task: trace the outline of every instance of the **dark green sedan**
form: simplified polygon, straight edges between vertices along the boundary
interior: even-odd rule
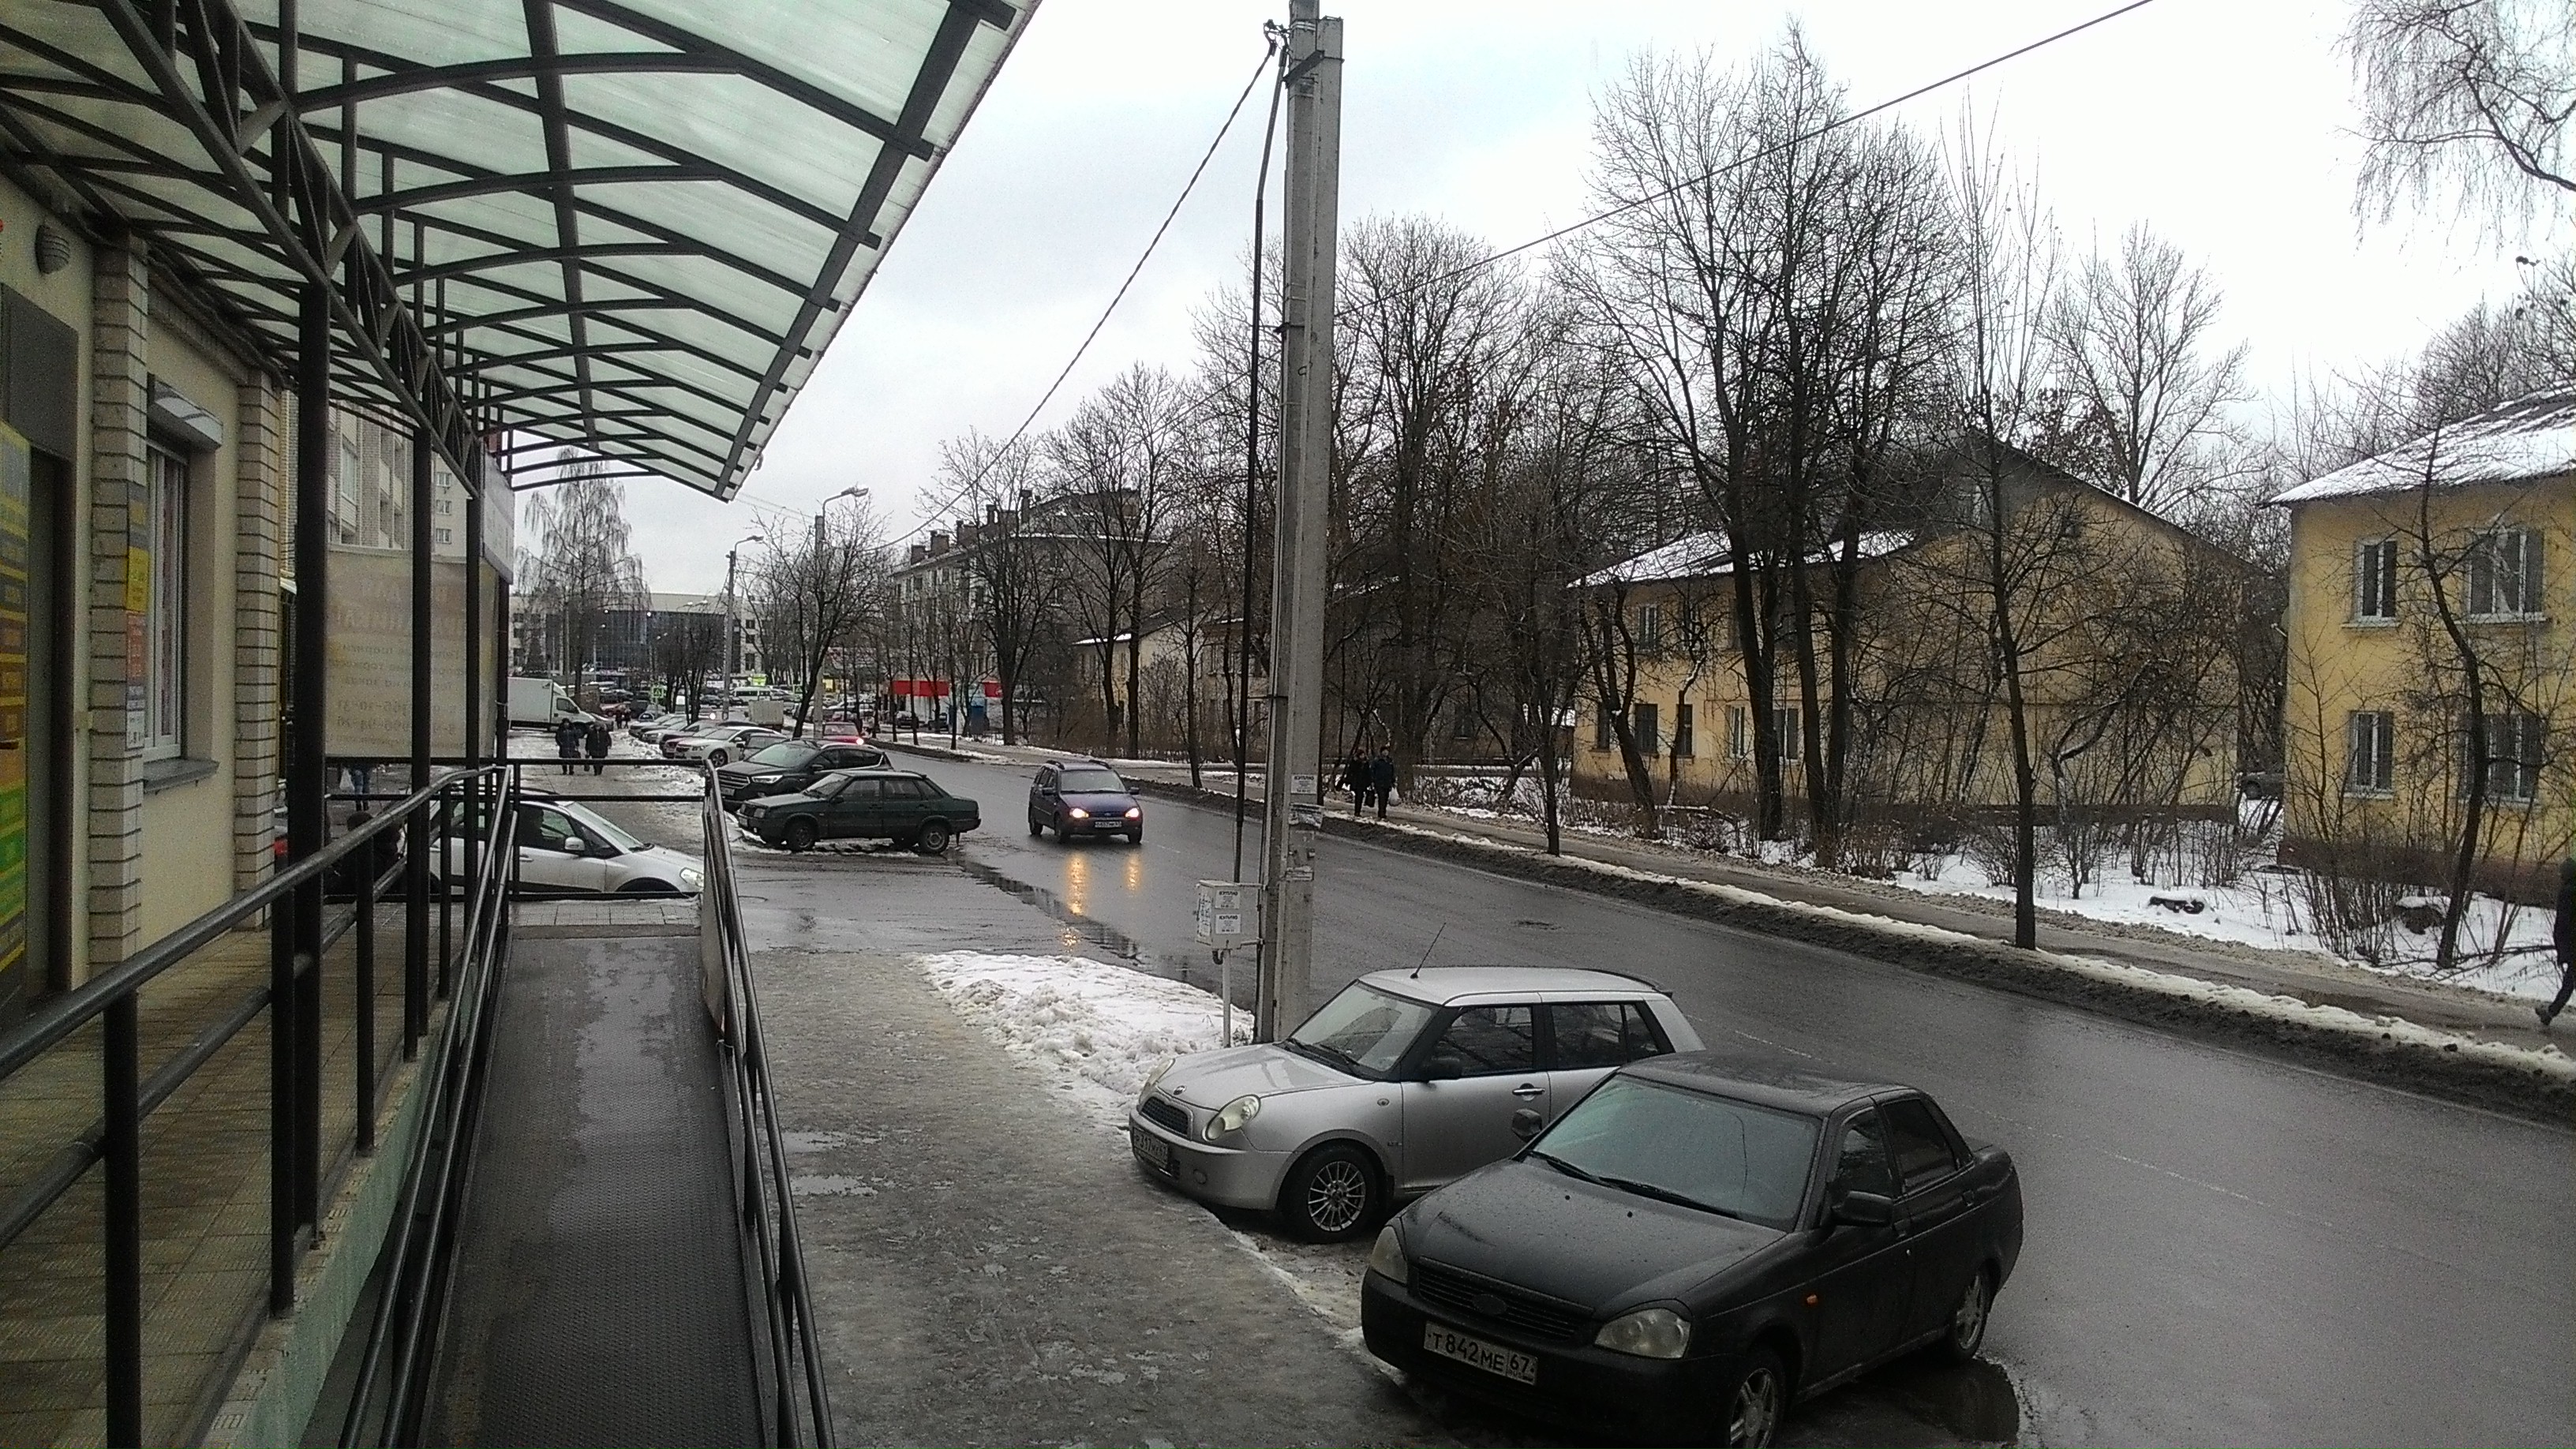
[[[925,775],[881,769],[838,771],[821,777],[801,792],[757,798],[744,804],[739,817],[743,829],[768,844],[802,852],[826,838],[886,839],[928,854],[943,854],[953,836],[980,826],[978,802],[950,795]]]

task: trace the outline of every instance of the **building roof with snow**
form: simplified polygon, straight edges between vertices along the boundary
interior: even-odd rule
[[[2576,474],[2576,387],[2533,393],[2286,490],[2270,500],[2273,505],[2296,505],[2326,500],[2401,492],[2428,485],[2445,488],[2484,484],[2508,484]]]
[[[1599,587],[1621,582],[1629,585],[1724,577],[1730,572],[1732,562],[1723,533],[1713,530],[1696,531],[1579,579],[1574,588]],[[1910,544],[1916,535],[1900,531],[1874,531],[1861,533],[1856,541],[1858,558],[1873,559],[1894,553]],[[1839,555],[1839,543],[1817,549],[1812,562],[1824,564]]]

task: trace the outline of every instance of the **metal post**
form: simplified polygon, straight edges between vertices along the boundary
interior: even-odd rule
[[[487,485],[483,463],[486,455],[478,451],[473,458],[476,477],[464,480],[467,486],[465,529],[465,566],[466,592],[463,634],[463,761],[466,769],[475,770],[482,764],[482,741],[486,725],[481,700],[482,579],[484,546],[483,491]],[[467,783],[461,828],[465,842],[465,880],[479,880],[484,836],[498,827],[491,811],[482,808],[486,785],[478,778]],[[466,924],[470,951],[476,917],[469,896]]]
[[[1319,0],[1291,0],[1281,367],[1281,465],[1276,506],[1267,764],[1264,798],[1264,899],[1256,1037],[1274,1040],[1304,1011],[1311,973],[1314,857],[1322,822],[1320,752],[1333,360],[1342,22],[1319,14]]]
[[[295,556],[297,582],[295,711],[292,762],[288,783],[289,859],[301,863],[327,844],[327,659],[330,592],[327,577],[331,521],[331,373],[332,319],[329,293],[322,285],[308,284],[301,297],[297,377],[297,448]],[[320,1080],[324,885],[318,878],[297,890],[293,907],[295,956],[302,958],[288,1003],[295,1031],[295,1220],[300,1226],[318,1223],[321,1143]]]
[[[104,1113],[104,1344],[106,1368],[106,1443],[125,1447],[143,1443],[142,1281],[140,1188],[138,1008],[133,991],[111,1001],[105,1012],[102,1092]]]
[[[734,682],[738,658],[735,580],[738,545],[727,553],[727,570],[724,594],[724,648],[722,653],[724,676],[722,703],[717,719],[722,723],[730,720],[735,690]]]
[[[416,792],[427,787],[432,769],[432,711],[434,634],[433,581],[433,440],[426,431],[416,431],[412,439],[411,473],[412,551],[411,789]],[[429,909],[429,874],[432,849],[444,849],[443,838],[433,847],[428,810],[416,811],[406,827],[405,948],[403,1046],[405,1059],[416,1059],[419,1039],[425,1034],[428,1005]]]
[[[362,877],[356,900],[353,926],[355,961],[353,1000],[355,1039],[354,1123],[356,1152],[370,1155],[374,1149],[375,1084],[376,1080],[374,906],[376,887],[371,849],[346,857]]]

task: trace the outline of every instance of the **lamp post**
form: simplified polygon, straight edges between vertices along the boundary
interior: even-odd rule
[[[718,723],[728,722],[734,701],[738,642],[735,578],[738,552],[743,544],[766,541],[764,535],[755,532],[740,539],[728,550],[725,598],[723,663],[724,677],[723,698]]]
[[[854,485],[824,499],[818,506],[814,519],[813,545],[818,555],[829,543],[828,524],[828,511],[831,504],[844,499],[864,499],[871,495],[868,487]],[[822,671],[828,673],[832,651],[830,641],[817,640],[821,658]]]

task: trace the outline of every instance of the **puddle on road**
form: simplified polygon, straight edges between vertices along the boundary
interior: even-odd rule
[[[1218,968],[1209,961],[1153,952],[1115,928],[1075,910],[1055,893],[1013,878],[993,866],[960,854],[955,861],[967,875],[1037,908],[1066,927],[1069,933],[1103,950],[1134,969],[1216,993],[1221,979]],[[1248,959],[1235,968],[1233,984],[1238,1010],[1251,1008],[1255,974]]]

